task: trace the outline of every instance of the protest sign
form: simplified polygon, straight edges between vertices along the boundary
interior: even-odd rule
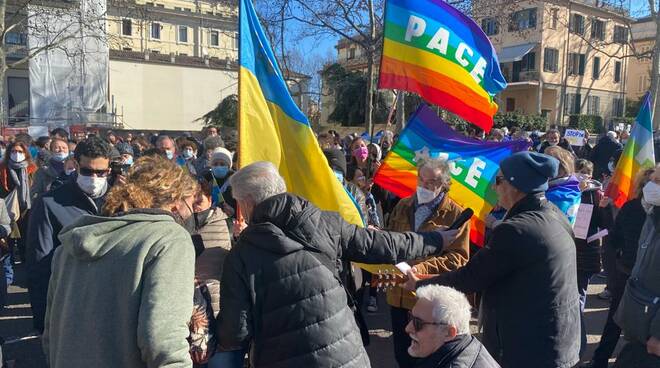
[[[582,130],[567,129],[565,132],[565,138],[569,143],[570,145],[575,146],[584,146],[585,132]]]

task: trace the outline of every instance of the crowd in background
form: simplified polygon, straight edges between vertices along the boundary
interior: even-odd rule
[[[651,297],[652,315],[635,317],[633,280],[651,295],[660,295],[660,240],[654,231],[660,212],[660,170],[646,169],[633,183],[636,197],[618,210],[604,194],[629,133],[608,131],[592,145],[587,131],[584,145],[572,147],[556,128],[543,133],[494,128],[487,136],[477,130],[469,133],[475,139],[498,141],[525,139],[531,149],[503,163],[495,185],[501,201],[487,219],[486,249],[470,244],[468,223],[451,233],[446,231],[464,209],[447,196],[452,180],[447,162],[434,158],[418,164],[417,192],[408,198],[398,198],[374,182],[374,176],[398,138],[391,131],[342,137],[334,130],[318,133],[318,142],[332,170],[356,203],[367,229],[349,227],[335,215],[323,213],[301,198],[286,194],[286,186],[274,167],[260,162],[237,171],[236,140],[224,140],[212,126],[198,137],[186,133],[176,137],[114,132],[70,135],[65,129],[53,129],[48,137],[13,136],[0,143],[0,241],[4,277],[0,277],[0,305],[5,304],[7,287],[14,282],[14,266],[24,265],[34,322],[51,367],[106,367],[179,366],[241,367],[246,353],[254,367],[288,367],[296,365],[363,367],[370,365],[362,346],[370,343],[361,304],[371,313],[388,307],[392,322],[393,346],[398,367],[446,367],[451,362],[465,362],[460,367],[530,366],[571,367],[585,354],[586,334],[583,315],[589,281],[599,273],[607,277],[607,290],[600,296],[611,301],[607,322],[589,367],[606,367],[624,327],[628,341],[618,360],[617,367],[659,367],[660,355],[660,316]],[[371,273],[351,267],[349,262],[390,263],[413,259],[415,275],[436,275],[438,279],[413,294],[414,287],[399,286],[387,291],[387,306],[379,305]],[[518,239],[504,230],[513,225],[546,236],[526,248],[542,247],[545,259],[523,250],[520,254],[495,253],[498,245]],[[515,327],[495,333],[484,320],[484,345],[470,336],[470,315],[481,306],[480,313]],[[587,237],[607,229],[610,234],[592,241],[575,237],[569,227],[575,222],[581,204],[593,206]],[[523,215],[536,212],[546,223],[541,227]],[[515,265],[501,257],[519,257],[528,263]],[[642,263],[637,251],[640,240],[646,245]],[[514,180],[515,173],[528,171],[526,178]],[[524,269],[528,279],[512,281]],[[312,259],[295,255],[311,249]],[[311,274],[311,263],[324,266]],[[96,341],[81,349],[77,342]]]

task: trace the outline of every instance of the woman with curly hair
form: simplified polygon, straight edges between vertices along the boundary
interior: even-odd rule
[[[62,244],[55,252],[52,264],[52,274],[49,289],[43,344],[49,366],[53,368],[100,367],[192,367],[187,338],[189,334],[188,325],[193,305],[195,251],[189,234],[181,225],[191,216],[198,185],[180,166],[159,156],[146,156],[137,160],[128,173],[126,184],[113,187],[108,193],[102,213],[105,217],[84,216],[60,233]]]

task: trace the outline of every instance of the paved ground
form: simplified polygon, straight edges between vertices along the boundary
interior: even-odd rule
[[[3,349],[7,358],[16,360],[15,368],[42,368],[46,367],[39,340],[32,332],[31,312],[28,299],[27,292],[24,288],[24,275],[19,264],[17,271],[18,278],[16,285],[10,287],[10,301],[7,309],[0,313],[0,335],[8,341]],[[371,331],[371,344],[367,349],[371,358],[372,366],[376,368],[396,368],[392,348],[389,315],[389,310],[381,294],[379,313],[367,314],[367,322]],[[589,345],[586,357],[590,357],[598,343],[602,329],[607,313],[608,303],[597,298],[596,295],[604,289],[604,280],[595,276],[590,287],[586,313]]]

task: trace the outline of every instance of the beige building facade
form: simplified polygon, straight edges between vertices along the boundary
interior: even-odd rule
[[[656,29],[656,24],[652,18],[648,17],[639,19],[632,24],[632,43],[636,57],[632,57],[629,63],[628,74],[627,97],[632,100],[637,100],[646,93],[650,89],[651,83],[652,53],[655,45]]]
[[[547,117],[549,125],[568,125],[569,115],[600,115],[606,124],[623,115],[629,58],[623,57],[630,52],[628,28],[631,19],[618,9],[602,7],[591,1],[530,1],[516,4],[515,10],[496,7],[480,7],[479,22],[492,42],[498,54],[502,71],[508,83],[508,87],[496,97],[500,112],[519,112],[527,114],[540,114]]]

